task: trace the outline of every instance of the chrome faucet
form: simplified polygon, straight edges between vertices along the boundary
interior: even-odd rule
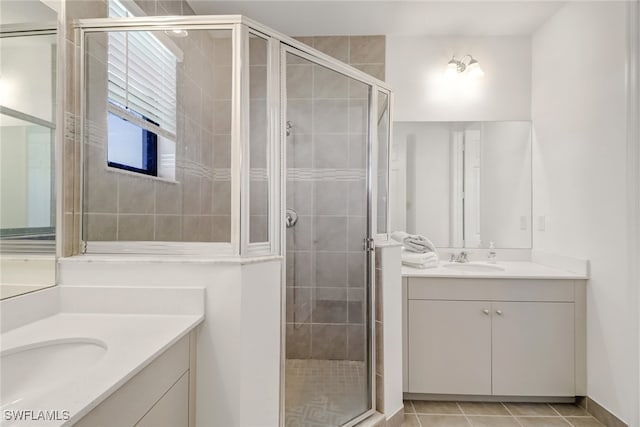
[[[462,251],[457,255],[453,254],[455,253],[450,254],[450,262],[462,263],[466,263],[469,262],[468,257],[468,253],[464,251]]]

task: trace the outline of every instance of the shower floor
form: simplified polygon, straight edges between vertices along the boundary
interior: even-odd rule
[[[335,427],[343,424],[364,412],[369,405],[368,379],[365,362],[340,360],[286,359],[285,422],[286,427]]]

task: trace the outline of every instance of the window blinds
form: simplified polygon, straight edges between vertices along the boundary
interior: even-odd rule
[[[161,129],[175,135],[176,131],[176,56],[155,37],[151,33],[144,31],[108,32],[108,96],[111,103],[144,116],[148,119],[158,124]],[[109,17],[127,17],[131,14],[118,0],[109,0]],[[151,127],[147,130],[155,131]]]

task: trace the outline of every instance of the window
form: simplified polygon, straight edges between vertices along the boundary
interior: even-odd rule
[[[152,32],[144,31],[128,31],[126,32],[109,32],[108,37],[108,121],[107,160],[108,166],[148,175],[171,179],[175,178],[176,102],[176,68],[177,58],[174,52]],[[109,17],[127,17],[133,15],[117,0],[109,0]]]
[[[108,151],[107,158],[109,166],[150,175],[154,176],[158,176],[157,161],[157,136],[156,134],[125,119],[116,114],[108,112]],[[140,118],[155,124],[145,117]]]

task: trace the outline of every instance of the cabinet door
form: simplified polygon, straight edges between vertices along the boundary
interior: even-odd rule
[[[134,427],[188,427],[189,423],[188,395],[189,393],[189,375],[187,371],[167,392]]]
[[[493,326],[492,333],[493,352],[492,363],[493,394],[505,396],[512,395],[535,396],[573,396],[575,392],[574,351],[574,303],[508,302],[493,302],[492,307]]]
[[[408,374],[409,392],[418,393],[459,394],[482,394],[486,395],[491,393],[491,318],[489,314],[491,306],[490,302],[410,300],[408,306]]]

